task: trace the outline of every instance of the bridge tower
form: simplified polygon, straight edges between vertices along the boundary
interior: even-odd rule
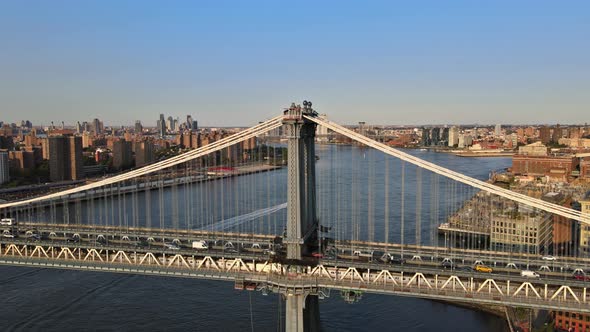
[[[283,241],[287,248],[287,260],[301,260],[303,255],[309,254],[313,247],[317,245],[317,235],[318,221],[316,213],[315,168],[315,141],[316,124],[302,116],[317,116],[316,112],[311,108],[312,102],[304,101],[303,106],[292,104],[290,108],[284,111],[283,123],[286,129],[288,140],[288,146],[287,225],[286,236]],[[319,306],[317,294],[296,292],[285,294],[286,302],[286,332],[320,331]]]
[[[318,222],[316,214],[315,169],[315,148],[314,144],[316,127],[315,123],[303,117],[303,115],[315,116],[318,114],[311,109],[311,102],[303,101],[303,107],[293,104],[284,113],[283,123],[286,128],[288,140],[288,182],[287,191],[287,233],[283,242],[287,245],[287,259],[300,260],[304,254],[309,254],[310,249],[317,244],[317,230]]]

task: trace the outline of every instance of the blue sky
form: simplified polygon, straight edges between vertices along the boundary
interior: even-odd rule
[[[57,1],[0,1],[0,120],[15,122],[26,118],[36,123],[73,123],[98,117],[108,124],[132,124],[137,118],[147,125],[154,125],[159,113],[182,117],[191,114],[204,126],[249,125],[273,116],[292,101],[312,100],[316,109],[341,123],[423,124],[428,123],[590,123],[590,1],[187,1]]]

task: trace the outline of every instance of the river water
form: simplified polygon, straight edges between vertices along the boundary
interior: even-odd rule
[[[0,286],[3,302],[0,318],[4,331],[60,331],[79,330],[102,331],[134,331],[138,330],[173,331],[277,331],[282,329],[284,305],[279,296],[272,294],[265,296],[258,292],[234,291],[232,283],[197,280],[101,273],[12,267],[0,267]],[[400,186],[401,164],[374,151],[350,146],[321,146],[317,147],[318,199],[318,208],[323,223],[334,227],[332,236],[340,238],[370,238],[383,241],[385,208],[383,178],[389,176],[390,218],[399,221],[401,196]],[[420,299],[367,294],[356,304],[346,304],[337,292],[332,292],[329,298],[320,301],[322,329],[326,331],[450,331],[506,331],[504,320],[494,316],[452,305]],[[280,234],[286,209],[279,208],[286,200],[285,186],[274,180],[287,177],[284,170],[237,178],[229,181],[256,186],[249,193],[226,198],[225,206],[235,206],[234,211],[224,212],[218,206],[207,212],[208,219],[198,221],[202,209],[197,202],[189,209],[177,209],[164,216],[164,224],[172,217],[181,221],[179,227],[204,228],[219,227],[219,220],[231,220],[224,229],[264,231]],[[453,201],[437,203],[436,218],[432,216],[428,179],[430,175],[417,173],[406,164],[403,195],[416,196],[416,183],[424,182],[420,197],[424,212],[416,219],[416,198],[405,201],[406,242],[433,243],[433,226],[447,216],[471,192],[458,190]],[[424,151],[409,151],[415,155],[475,178],[488,179],[489,172],[510,166],[510,158],[462,158],[447,154]],[[236,215],[267,207],[275,207],[270,215],[237,223]],[[213,183],[198,184],[185,199],[199,197],[204,193],[225,189]],[[389,241],[399,241],[401,234],[400,225],[393,223],[388,228]],[[182,190],[165,197],[167,201],[184,200]],[[259,196],[255,204],[239,202],[252,194]],[[373,230],[365,226],[355,234],[355,224],[373,223]],[[437,179],[438,191],[445,192],[446,181]],[[416,234],[416,220],[422,220],[420,238]],[[182,220],[187,220],[190,224],[182,225]],[[355,208],[354,201],[362,201]]]

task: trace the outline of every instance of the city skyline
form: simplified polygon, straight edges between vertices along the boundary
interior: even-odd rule
[[[202,3],[173,6],[130,2],[78,3],[74,2],[38,3],[33,7],[14,2],[0,4],[0,29],[4,42],[1,69],[4,78],[0,84],[0,110],[7,123],[29,118],[40,124],[69,119],[112,119],[113,123],[133,124],[136,119],[151,126],[159,114],[193,114],[206,126],[245,126],[275,115],[292,101],[312,100],[316,109],[338,122],[352,124],[357,122],[420,125],[427,119],[432,123],[584,123],[589,98],[586,92],[590,86],[590,46],[585,42],[589,31],[588,4],[580,1],[565,5],[548,2],[497,2],[477,5],[467,2],[406,4],[373,2],[359,6],[349,3],[322,3],[302,2],[285,4],[263,3]]]

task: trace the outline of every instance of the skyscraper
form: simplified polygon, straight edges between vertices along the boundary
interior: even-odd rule
[[[50,177],[51,181],[78,180],[83,178],[82,145],[82,141],[81,137],[71,136],[53,136],[48,138],[49,146],[49,157]]]
[[[143,127],[140,120],[136,120],[135,125],[135,132],[136,136],[137,134],[141,134],[143,131]]]
[[[190,130],[193,129],[193,120],[191,115],[187,115],[186,120],[186,128]]]
[[[102,133],[102,125],[99,119],[95,118],[92,122],[92,127],[91,129],[94,134],[97,135],[101,133]]]
[[[495,127],[495,136],[501,136],[501,124],[496,124]]]
[[[160,137],[162,137],[166,135],[166,122],[164,116],[164,114],[160,114],[160,118],[158,121],[157,125]]]
[[[9,161],[8,152],[4,151],[0,151],[0,184],[6,183],[10,180],[9,173]]]

